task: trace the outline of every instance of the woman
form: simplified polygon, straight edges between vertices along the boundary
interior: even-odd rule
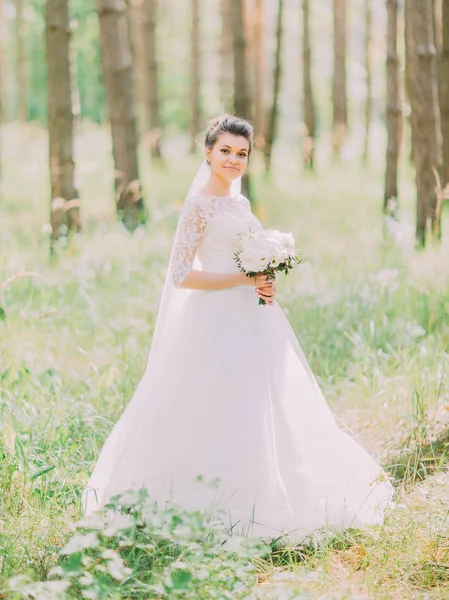
[[[208,508],[213,505],[227,510],[229,528],[268,539],[288,533],[297,541],[322,528],[330,531],[381,523],[393,491],[382,470],[362,447],[338,427],[310,369],[287,318],[275,300],[276,286],[258,273],[254,280],[241,273],[234,259],[240,233],[263,228],[252,212],[248,200],[240,194],[240,180],[246,169],[253,144],[253,127],[246,121],[226,114],[212,121],[205,135],[205,159],[188,193],[179,220],[146,371],[130,403],[106,441],[82,498],[86,515],[105,504],[112,494],[145,486],[153,499],[163,503],[172,499],[187,508]],[[267,305],[259,305],[259,297],[266,299]]]

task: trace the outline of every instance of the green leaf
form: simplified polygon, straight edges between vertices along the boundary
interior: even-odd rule
[[[54,469],[55,467],[55,465],[47,465],[47,466],[41,469],[32,475],[30,479],[32,480],[36,479],[42,475]]]
[[[172,589],[176,591],[187,591],[192,580],[192,575],[190,571],[186,569],[178,569],[171,574],[172,584]]]
[[[23,466],[24,470],[28,470],[28,460],[23,443],[22,442],[19,438],[20,437],[16,437],[15,440],[15,451],[18,458],[20,459]]]
[[[77,575],[81,572],[82,566],[82,552],[77,552],[70,555],[69,556],[68,560],[64,562],[61,566],[62,571],[67,575]]]

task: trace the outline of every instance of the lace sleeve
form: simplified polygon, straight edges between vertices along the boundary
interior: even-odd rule
[[[213,212],[213,204],[207,199],[202,199],[190,197],[186,199],[181,212],[178,234],[173,251],[172,274],[173,282],[176,288],[180,288],[183,281],[192,267],[198,245],[202,238],[208,222]]]

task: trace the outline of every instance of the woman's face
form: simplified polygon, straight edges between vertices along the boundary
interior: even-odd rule
[[[249,154],[249,142],[245,137],[228,133],[222,133],[212,148],[206,148],[206,159],[210,162],[211,168],[217,175],[227,180],[232,181],[243,175],[247,167]]]

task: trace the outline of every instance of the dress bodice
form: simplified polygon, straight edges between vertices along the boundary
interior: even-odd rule
[[[181,213],[178,232],[173,255],[172,273],[175,286],[179,288],[187,273],[193,268],[195,259],[199,259],[203,271],[220,272],[240,272],[233,257],[239,246],[239,234],[259,230],[263,228],[259,220],[253,215],[248,199],[242,195],[235,197],[222,196],[218,197],[206,197],[198,195],[187,197]]]
[[[197,251],[203,270],[219,272],[238,272],[239,269],[234,259],[234,254],[238,250],[239,240],[239,234],[262,229],[262,225],[256,217],[252,214],[249,202],[243,195],[235,199],[225,198],[214,215],[209,221]]]

